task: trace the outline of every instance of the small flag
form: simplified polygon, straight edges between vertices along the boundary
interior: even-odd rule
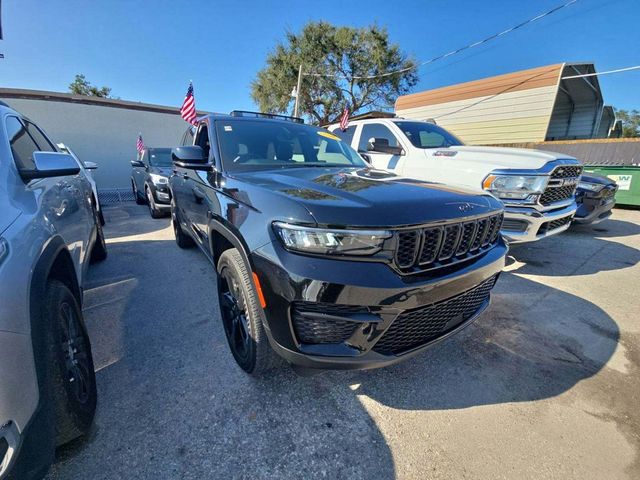
[[[140,133],[137,138],[136,145],[137,152],[141,154],[145,148],[143,140],[141,133]]]
[[[349,110],[346,106],[341,117],[340,122],[339,128],[343,131],[344,131],[348,128],[349,122]]]
[[[195,100],[193,92],[193,86],[191,82],[190,82],[183,104],[180,110],[181,115],[184,120],[193,125],[196,125],[196,117],[197,117],[195,105]]]

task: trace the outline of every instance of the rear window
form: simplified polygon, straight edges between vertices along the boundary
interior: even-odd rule
[[[263,169],[302,167],[323,167],[344,166],[365,167],[365,163],[353,149],[334,134],[322,129],[295,123],[243,120],[217,120],[215,125],[223,167],[226,171],[247,171]]]

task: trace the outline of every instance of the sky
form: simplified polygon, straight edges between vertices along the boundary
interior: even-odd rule
[[[323,20],[339,25],[362,27],[375,23],[388,29],[390,39],[416,60],[425,60],[484,38],[561,4],[567,0],[385,0],[350,1],[262,0],[188,1],[172,0],[1,0],[4,41],[0,39],[0,86],[65,92],[77,73],[83,73],[92,84],[112,87],[112,95],[126,100],[181,106],[189,80],[193,80],[197,109],[224,112],[235,109],[256,110],[250,95],[250,85],[256,74],[265,64],[266,56],[288,31],[299,31],[308,20]],[[576,4],[492,42],[419,69],[419,82],[412,91],[419,91],[528,68],[563,62],[594,62],[598,72],[640,64],[640,0],[579,0]],[[624,109],[640,109],[640,70],[599,77],[605,103]]]

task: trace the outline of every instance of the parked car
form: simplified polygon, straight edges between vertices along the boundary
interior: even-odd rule
[[[60,152],[69,154],[75,159],[79,166],[81,171],[81,174],[84,175],[91,185],[93,196],[92,201],[97,211],[102,226],[104,226],[105,222],[99,199],[96,182],[94,180],[92,172],[98,168],[97,164],[93,162],[85,162],[79,159],[79,158],[71,149],[63,143],[57,143],[57,147]]]
[[[501,233],[511,242],[529,242],[562,232],[569,227],[577,207],[574,196],[583,168],[576,159],[561,154],[525,149],[473,146],[464,146],[462,142],[448,131],[432,123],[392,117],[352,121],[344,133],[337,125],[330,125],[328,129],[348,142],[368,159],[375,168],[387,170],[406,177],[489,191],[505,204],[505,218]]]
[[[92,197],[91,187],[73,156],[55,151],[56,147],[34,123],[8,107],[0,105],[0,472],[0,478],[30,479],[43,477],[54,456],[54,448],[86,433],[92,422],[96,405],[96,387],[90,340],[84,323],[82,311],[83,287],[89,262],[103,260],[107,253],[102,227]]]
[[[131,181],[134,197],[138,204],[147,204],[152,218],[159,218],[170,212],[171,194],[168,185],[168,179],[172,172],[171,152],[171,148],[144,148],[140,159],[130,162],[133,167]]]
[[[488,305],[490,293],[504,264],[507,248],[499,234],[503,213],[503,205],[490,194],[407,179],[371,167],[346,143],[325,130],[300,123],[296,118],[233,111],[230,115],[211,114],[202,118],[194,136],[184,135],[193,144],[172,149],[177,173],[170,178],[172,223],[179,247],[198,245],[216,268],[218,293],[223,327],[233,356],[242,369],[255,376],[264,373],[280,355],[298,370],[371,368],[388,365],[411,356],[467,326]]]
[[[617,183],[607,177],[591,173],[584,173],[578,186],[576,193],[576,199],[578,207],[576,214],[574,218],[574,223],[581,224],[593,224],[598,223],[607,218],[611,215],[611,211],[615,204],[615,195],[618,189]]]

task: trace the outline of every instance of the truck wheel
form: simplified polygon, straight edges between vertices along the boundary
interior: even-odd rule
[[[219,302],[223,326],[228,343],[235,360],[243,370],[253,376],[259,377],[276,365],[278,358],[269,344],[263,324],[263,312],[250,274],[240,254],[237,249],[228,249],[221,254],[217,267],[217,281]]]
[[[67,286],[56,280],[49,280],[45,293],[45,314],[48,318],[49,332],[48,351],[51,368],[50,388],[55,414],[55,443],[57,447],[87,433],[94,418],[97,400],[96,382],[90,342],[78,302]]]
[[[144,198],[141,197],[138,191],[134,181],[132,179],[132,187],[134,198],[136,202],[136,204],[141,205],[143,205],[145,202]]]
[[[90,259],[91,263],[101,262],[106,259],[107,255],[107,250],[102,223],[97,213],[94,208],[93,212],[94,214],[94,221],[97,229],[96,240],[92,250]]]
[[[151,217],[155,219],[159,218],[163,216],[161,211],[157,208],[151,191],[150,188],[146,187],[145,190],[147,201],[148,206]]]
[[[172,201],[171,214],[172,224],[177,245],[181,248],[185,249],[193,247],[195,243],[192,237],[185,233],[183,229],[174,203]]]

